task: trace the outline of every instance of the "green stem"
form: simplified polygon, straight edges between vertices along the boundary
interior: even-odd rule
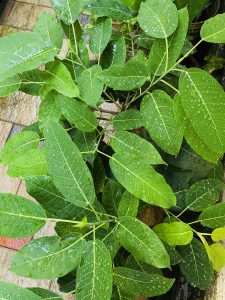
[[[169,83],[165,81],[162,79],[161,80],[162,84],[163,83],[172,89],[177,93],[179,93],[179,90],[174,87]]]

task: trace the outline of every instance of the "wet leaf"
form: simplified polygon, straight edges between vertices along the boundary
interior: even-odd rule
[[[46,216],[45,211],[38,205],[31,201],[19,196],[6,193],[0,193],[0,235],[5,236],[11,238],[15,238],[31,236],[39,230],[44,225]]]
[[[56,300],[63,300],[63,298],[55,293],[54,292],[41,288],[36,287],[32,288],[29,288],[30,291],[37,295],[41,297],[41,299]]]
[[[18,133],[9,140],[5,145],[0,153],[0,160],[1,164],[8,164],[15,159],[16,159],[21,156],[25,153],[33,149],[36,149],[40,140],[40,139],[39,135],[35,132],[29,131],[25,131],[27,132],[22,132]]]
[[[144,273],[151,274],[155,274],[162,275],[162,273],[161,269],[159,269],[140,260],[139,260],[134,256],[130,254],[126,260],[125,267],[139,271]]]
[[[142,2],[140,8],[138,16],[138,21],[142,29],[150,36],[157,38],[161,38],[161,39],[169,37],[176,29],[178,25],[178,16],[176,6],[169,0],[147,0],[146,2]]]
[[[62,46],[63,38],[63,33],[59,23],[58,25],[56,18],[51,14],[47,14],[49,13],[42,12],[39,16],[36,23],[33,31],[43,38],[43,40],[47,42],[48,44],[58,48],[60,50]]]
[[[201,157],[210,162],[215,163],[217,162],[221,155],[211,150],[202,139],[196,132],[188,119],[181,102],[181,99],[178,94],[177,94],[174,99],[173,106],[174,110],[174,114],[178,125],[183,130],[184,136],[187,142],[195,152],[199,154]]]
[[[82,250],[84,246],[84,238],[78,234],[76,237],[71,237],[60,241],[60,238],[56,236],[48,237],[42,237],[38,239],[33,240],[17,252],[13,259],[10,270],[16,274],[20,276],[26,277],[34,279],[52,279],[63,276],[71,271],[79,264],[81,257]]]
[[[213,270],[212,266],[205,249],[201,242],[194,238],[190,244],[179,248],[179,251],[182,257],[182,260],[179,265],[180,265],[181,271],[185,276],[188,281],[193,287],[197,287],[201,290],[206,290],[209,286],[213,279]]]
[[[129,216],[136,217],[136,216],[138,212],[139,203],[139,199],[134,196],[128,192],[126,191],[125,191],[122,196],[121,200],[118,207],[118,216],[120,217],[125,216]]]
[[[149,79],[149,75],[147,67],[142,63],[134,61],[131,61],[123,65],[114,65],[109,68],[110,69],[104,70],[98,76],[101,81],[106,85],[114,89],[119,90],[123,90],[125,91],[134,89],[140,87]]]
[[[225,187],[224,183],[221,182],[215,179],[207,179],[196,182],[186,191],[185,200],[188,209],[193,211],[200,212],[206,209],[217,202],[219,198],[220,193]]]
[[[0,82],[0,97],[4,97],[9,95],[15,92],[20,88],[21,82],[21,81],[18,75],[15,75],[15,76],[8,78]]]
[[[105,0],[93,0],[95,1],[91,1],[91,3],[86,6],[86,9],[99,16],[105,16],[110,17],[119,21],[125,21],[131,19],[132,17],[133,12],[127,7],[118,1],[112,0],[111,1]]]
[[[83,254],[83,259],[77,271],[77,287],[76,299],[81,300],[85,298],[91,299],[102,300],[106,300],[110,299],[112,292],[112,263],[110,255],[103,242],[99,240],[94,240],[87,243],[85,250]]]
[[[42,75],[42,77],[45,83],[60,93],[68,97],[77,97],[79,96],[79,92],[78,88],[72,79],[70,73],[64,64],[58,61],[56,61],[47,64],[45,70]]]
[[[158,268],[165,268],[169,266],[170,262],[169,257],[162,243],[155,233],[146,225],[137,219],[133,217],[121,217],[118,221],[118,226],[116,232],[117,237],[119,241],[125,249],[135,256],[136,258],[141,260],[145,262]]]
[[[97,75],[101,73],[102,69],[99,65],[95,65],[88,69],[85,69],[81,74],[78,79],[78,85],[80,92],[80,96],[82,100],[86,103],[91,106],[96,107],[98,102],[100,101],[101,95],[103,91],[103,83],[98,79]]]
[[[42,39],[38,34],[31,32],[17,32],[11,34],[7,36],[1,37],[0,42],[0,82],[19,73],[20,74],[27,71],[37,68],[41,65],[53,60],[55,55],[58,53],[58,48],[54,47]]]
[[[176,205],[176,198],[171,189],[162,176],[155,171],[153,167],[147,165],[143,162],[140,162],[133,158],[126,155],[114,154],[110,160],[110,166],[114,175],[120,184],[122,184],[127,190],[129,192],[138,198],[148,203],[156,205],[164,208],[168,208]]]
[[[225,105],[225,94],[219,83],[210,74],[200,69],[192,68],[187,71],[182,73],[180,77],[179,87],[182,105],[188,118],[188,119],[196,132],[209,148],[213,151],[220,154],[224,153],[225,145],[225,138],[223,133],[225,130],[225,121],[223,117],[223,108]],[[209,129],[206,132],[205,128]]]
[[[12,300],[10,299],[17,300],[25,299],[34,300],[40,300],[43,299],[31,291],[27,289],[21,287],[14,284],[2,281],[0,281],[0,297],[5,300]]]
[[[219,14],[214,17],[210,18],[211,19],[206,20],[201,28],[200,34],[202,39],[207,42],[214,43],[225,43],[225,13],[221,14]]]
[[[142,115],[139,110],[133,109],[129,109],[129,110],[118,113],[113,120],[113,124],[116,128],[118,130],[131,130],[137,128],[142,127],[144,123]]]
[[[112,135],[110,143],[114,151],[119,154],[127,153],[131,156],[133,156],[138,160],[143,160],[143,162],[148,163],[153,165],[158,164],[165,164],[165,163],[158,152],[152,144],[144,139],[133,133],[125,131],[118,131]]]
[[[190,226],[182,222],[174,222],[170,223],[164,223],[156,225],[153,229],[155,233],[159,236],[159,238],[168,244],[172,246],[181,245],[185,245],[189,244],[192,240],[193,236],[193,234],[192,230]]]
[[[225,226],[225,203],[219,203],[210,207],[205,210],[200,214],[199,219],[202,225],[208,227],[212,228],[216,228]]]
[[[148,296],[152,297],[164,294],[172,287],[174,280],[172,279],[166,278],[160,275],[152,274],[147,274],[142,272],[127,268],[118,267],[114,269],[114,281],[117,286],[123,291],[130,293],[137,296]]]
[[[101,54],[106,47],[110,39],[112,32],[112,20],[113,19],[109,18],[102,17],[97,19],[96,23],[93,24],[93,27],[90,32],[90,50],[94,53],[98,55],[99,58]]]
[[[20,177],[24,178],[28,176],[35,176],[48,175],[48,167],[46,159],[46,154],[44,150],[45,149],[35,149],[29,151],[13,160],[9,163],[8,170],[7,174],[12,177]]]
[[[165,151],[171,154],[178,154],[181,147],[183,136],[181,129],[177,125],[173,111],[173,102],[168,94],[161,90],[155,90],[150,94],[145,96],[141,104],[141,112],[143,116],[145,126],[153,140]]]
[[[113,180],[109,180],[106,184],[103,191],[102,198],[102,202],[107,212],[108,213],[112,215],[117,215],[117,213],[118,207],[124,191],[124,189],[117,181]]]
[[[156,39],[153,44],[149,57],[148,65],[152,73],[157,75],[161,75],[167,72],[175,63],[181,53],[186,38],[188,27],[188,12],[186,7],[178,12],[178,27],[174,33],[167,39]]]
[[[98,124],[97,119],[94,114],[85,103],[79,101],[75,99],[68,98],[60,95],[57,100],[63,114],[71,124],[75,125],[79,130],[86,132],[91,132],[95,130]]]
[[[47,152],[47,160],[49,168],[49,171],[57,188],[63,195],[68,201],[80,207],[85,207],[92,204],[95,199],[95,194],[93,180],[89,170],[82,158],[82,156],[77,147],[71,140],[68,134],[64,131],[63,127],[54,121],[48,121],[45,128],[45,137]]]
[[[74,23],[78,17],[84,5],[85,0],[76,1],[78,0],[51,0],[51,4],[55,11],[58,18],[64,22],[69,25]]]

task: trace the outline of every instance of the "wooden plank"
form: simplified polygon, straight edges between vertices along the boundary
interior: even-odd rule
[[[26,3],[39,5],[44,6],[51,7],[51,5],[50,0],[19,0],[19,2],[21,2]]]
[[[7,167],[3,166],[1,166],[0,169],[0,192],[7,193],[17,194],[16,193],[19,187],[21,180],[21,179],[9,177],[6,173],[7,173]]]
[[[39,107],[40,102],[40,98],[36,96],[31,96],[26,94],[22,92],[17,92],[7,97],[2,98],[0,102],[0,120],[2,120],[18,124],[24,126],[30,125],[32,123],[37,119],[37,114]]]
[[[7,18],[4,22],[4,25],[6,25],[19,28],[23,30],[32,30],[38,16],[41,12],[45,12],[52,13],[54,12],[52,8],[43,6],[38,6],[38,5],[20,2],[15,2]]]
[[[51,281],[49,280],[34,280],[20,277],[10,271],[9,270],[12,260],[16,252],[13,250],[8,249],[1,247],[0,248],[0,259],[1,263],[0,274],[0,280],[2,280],[9,281],[24,287],[39,287],[47,289],[51,288],[50,287]]]
[[[5,122],[0,120],[0,150],[3,147],[6,141],[11,130],[13,124],[8,122]]]

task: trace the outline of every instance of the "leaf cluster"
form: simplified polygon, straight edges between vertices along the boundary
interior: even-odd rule
[[[11,269],[16,275],[36,279],[58,279],[62,296],[39,288],[27,289],[0,281],[0,298],[17,300],[60,299],[69,294],[76,294],[76,300],[87,300],[134,299],[138,296],[152,297],[166,294],[175,282],[173,267],[177,266],[192,286],[205,291],[213,280],[214,270],[219,271],[225,264],[225,250],[219,242],[225,238],[225,203],[220,203],[220,195],[224,188],[222,158],[225,151],[225,94],[222,87],[214,77],[205,70],[186,66],[186,60],[201,43],[225,43],[225,13],[204,21],[199,38],[189,50],[184,45],[191,40],[188,31],[190,22],[198,17],[207,1],[135,0],[51,0],[56,16],[45,13],[39,16],[33,32],[14,33],[0,39],[0,96],[6,96],[19,90],[27,94],[41,96],[38,122],[28,126],[9,140],[0,153],[0,163],[7,166],[9,176],[25,179],[27,192],[37,201],[33,202],[20,196],[7,193],[0,193],[0,236],[15,238],[32,236],[48,222],[55,222],[55,235],[34,239],[22,248],[13,258]],[[89,15],[86,26],[80,22],[83,12]],[[153,217],[155,210],[157,218]]]

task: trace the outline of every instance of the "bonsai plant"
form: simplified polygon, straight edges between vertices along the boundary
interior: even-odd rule
[[[138,296],[153,297],[167,294],[167,300],[180,271],[194,288],[205,290],[213,280],[214,270],[219,271],[225,263],[225,250],[219,242],[225,238],[225,203],[220,203],[220,194],[224,188],[222,159],[225,148],[225,93],[216,79],[203,69],[190,67],[186,59],[203,43],[225,43],[225,14],[219,14],[204,22],[198,39],[192,47],[183,47],[188,41],[189,14],[193,13],[189,6],[179,7],[179,1],[163,0],[110,0],[75,1],[71,0],[51,0],[57,17],[45,13],[40,15],[33,32],[22,32],[14,33],[0,39],[0,96],[6,96],[19,90],[32,95],[39,95],[41,99],[38,122],[29,126],[9,140],[0,153],[0,163],[8,166],[8,175],[25,179],[27,191],[35,199],[35,203],[17,195],[0,193],[0,235],[12,238],[32,236],[41,229],[46,222],[56,222],[55,235],[34,239],[17,252],[12,262],[11,271],[20,276],[36,279],[57,279],[63,296],[38,288],[26,289],[0,280],[0,299],[60,299],[68,294],[75,294],[77,300],[86,300],[134,299]],[[80,24],[80,14],[85,11],[90,15],[85,26]],[[67,47],[62,49],[63,36]]]

